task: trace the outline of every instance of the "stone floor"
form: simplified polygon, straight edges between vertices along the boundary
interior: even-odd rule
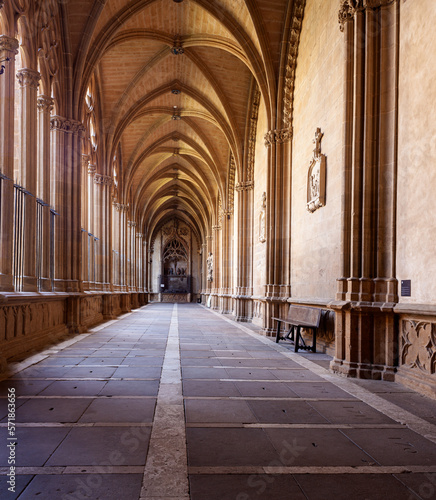
[[[327,500],[436,499],[436,402],[394,383],[354,381],[337,377],[324,369],[328,361],[323,354],[294,354],[285,344],[278,345],[243,326],[198,305],[151,304],[12,366],[8,379],[0,382],[0,499],[80,500],[190,499],[195,500]],[[15,388],[16,428],[8,424],[8,392]],[[10,455],[16,459],[15,493],[8,490]]]

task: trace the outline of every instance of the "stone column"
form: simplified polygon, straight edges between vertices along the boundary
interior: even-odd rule
[[[100,174],[94,174],[95,220],[95,234],[99,238],[98,245],[99,250],[96,256],[97,262],[97,280],[99,289],[105,290],[109,289],[110,278],[109,273],[111,266],[110,254],[111,248],[110,243],[111,237],[110,233],[111,225],[110,187],[112,184],[112,177]]]
[[[50,113],[53,108],[53,99],[47,96],[41,95],[37,98],[38,116],[38,195],[42,202],[41,233],[41,244],[39,287],[41,291],[52,291],[52,285],[50,273],[50,260],[51,244],[50,239],[51,235],[50,212],[50,190],[51,186],[50,157]]]
[[[74,292],[80,291],[81,284],[82,250],[81,227],[81,201],[82,174],[81,170],[82,160],[82,137],[85,129],[80,122],[54,115],[51,119],[52,142],[53,204],[57,214],[55,218],[55,272],[54,289],[59,291]]]
[[[37,91],[40,78],[40,74],[36,71],[28,68],[22,68],[17,74],[20,87],[21,99],[20,142],[19,146],[21,183],[22,187],[26,190],[25,197],[24,217],[25,221],[24,225],[23,268],[22,290],[31,292],[38,291],[36,272],[36,198],[37,176]]]
[[[265,145],[268,149],[268,170],[266,224],[267,283],[265,285],[265,295],[266,299],[265,314],[263,321],[263,326],[265,334],[273,334],[274,330],[271,317],[280,315],[281,311],[291,293],[290,287],[291,225],[291,146],[292,132],[291,128],[270,130],[265,136]]]
[[[136,258],[135,267],[136,281],[137,291],[144,292],[144,278],[143,267],[144,257],[143,250],[144,252],[143,239],[143,233],[136,233]]]
[[[399,0],[375,0],[351,4],[344,0],[341,4],[339,19],[345,39],[343,182],[342,190],[345,194],[342,205],[342,275],[338,280],[336,301],[332,306],[336,311],[336,354],[331,366],[334,371],[362,378],[381,378],[393,381],[395,356],[395,328],[393,308],[397,299],[397,281],[395,276],[396,162],[397,148],[396,144],[397,130]]]
[[[239,198],[238,205],[239,209],[238,214],[238,269],[235,294],[235,317],[236,321],[246,322],[252,320],[252,305],[253,281],[252,273],[253,271],[253,198],[254,182],[250,180],[249,181],[241,182],[235,187]]]
[[[128,285],[130,291],[136,291],[137,287],[136,282],[136,273],[135,269],[136,265],[136,225],[137,225],[135,221],[128,221],[128,247],[127,252],[129,264],[128,267]]]
[[[220,306],[220,312],[223,314],[230,314],[232,311],[231,295],[232,295],[231,279],[232,267],[232,247],[231,242],[233,223],[233,211],[228,210],[224,211],[222,223],[222,248],[221,271],[221,286],[220,293],[221,297]]]
[[[0,291],[13,291],[13,272],[12,267],[13,257],[13,218],[14,204],[13,181],[14,157],[14,108],[15,56],[18,52],[19,42],[15,39],[1,34],[0,39],[0,60],[9,59],[4,72],[0,77],[0,194]]]
[[[206,280],[206,293],[208,297],[212,292],[213,285],[213,281],[210,281],[208,277],[208,268],[207,261],[209,257],[209,254],[212,254],[213,259],[214,258],[213,253],[213,237],[211,236],[206,236],[206,260],[205,264],[206,264],[205,268]]]
[[[221,256],[221,251],[222,245],[220,240],[222,235],[221,230],[222,229],[221,225],[217,224],[211,228],[214,232],[213,241],[213,261],[214,265],[213,270],[212,297],[212,308],[218,311],[219,307],[219,297],[221,282],[221,267],[222,263]]]
[[[95,289],[96,275],[96,248],[97,244],[95,230],[95,223],[97,207],[95,202],[94,183],[94,179],[96,172],[96,165],[90,164],[89,163],[87,172],[86,183],[88,195],[87,220],[86,228],[88,232],[88,238],[87,247],[89,271],[88,279],[89,283],[89,289]]]

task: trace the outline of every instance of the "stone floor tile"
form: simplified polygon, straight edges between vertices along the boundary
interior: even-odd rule
[[[355,397],[331,383],[326,381],[309,383],[303,382],[298,382],[287,383],[288,387],[298,395],[303,398],[321,398],[319,399],[327,398],[356,399]]]
[[[236,397],[240,396],[240,392],[237,389],[235,383],[228,381],[215,381],[213,380],[207,381],[189,380],[183,380],[183,393],[185,397]]]
[[[436,473],[404,473],[402,474],[395,474],[394,477],[399,481],[406,486],[422,499],[429,500],[436,500]]]
[[[17,408],[16,415],[16,421],[19,423],[27,423],[31,422],[38,423],[56,422],[67,423],[77,422],[81,416],[92,402],[91,398],[78,399],[48,398],[29,399],[21,406]]]
[[[159,380],[143,381],[137,381],[133,380],[125,381],[109,380],[100,393],[100,395],[107,396],[157,396],[159,385]]]
[[[284,466],[362,466],[374,463],[374,459],[345,437],[337,429],[318,429],[314,428],[310,429],[282,429],[266,429],[265,431],[281,458]]]
[[[364,403],[359,401],[333,401],[317,401],[308,403],[331,423],[338,424],[395,424],[395,421]]]
[[[323,381],[323,379],[319,376],[307,369],[289,369],[285,370],[281,369],[273,369],[269,370],[274,376],[280,380],[301,381],[301,380],[308,381]]]
[[[142,475],[138,474],[66,474],[62,475],[42,475],[34,477],[21,496],[20,500],[40,499],[41,500],[83,499],[96,500],[131,500],[138,499],[141,489]]]
[[[229,378],[228,374],[224,368],[208,368],[186,367],[182,367],[182,375],[184,379],[222,379]]]
[[[17,427],[16,432],[16,436],[18,443],[16,446],[16,465],[21,467],[28,466],[43,466],[47,460],[67,435],[70,430],[69,427],[56,428],[36,427]],[[3,444],[0,447],[0,466],[7,466],[9,449],[2,443],[6,443],[7,433],[7,428],[0,428],[0,442]]]
[[[216,358],[184,358],[181,362],[181,366],[186,367],[207,367],[220,366],[223,364]]]
[[[114,378],[128,378],[151,379],[159,379],[161,372],[161,367],[149,367],[135,366],[131,367],[123,366],[124,367],[117,368],[113,375]]]
[[[16,397],[23,396],[32,395],[36,395],[42,392],[46,388],[54,382],[51,380],[39,380],[27,379],[21,380],[18,378],[14,380],[5,380],[0,382],[0,396],[7,396],[9,388],[15,388],[15,393]]]
[[[185,400],[186,423],[251,423],[257,421],[255,416],[246,402],[242,401],[216,400]]]
[[[187,439],[188,461],[188,466],[228,466],[267,465],[278,460],[278,454],[268,439],[264,431],[259,429],[250,429],[240,428],[236,429],[208,428],[186,428]]]
[[[78,362],[78,366],[88,366],[90,365],[102,367],[110,366],[111,367],[120,365],[123,361],[125,357],[100,357],[94,356],[92,357],[88,357],[79,363]]]
[[[116,369],[115,367],[88,367],[78,366],[69,369],[64,373],[62,378],[106,378],[111,377],[114,373]]]
[[[52,356],[45,359],[41,361],[35,366],[39,368],[42,367],[52,366],[56,366],[60,367],[68,365],[77,365],[82,362],[86,358],[77,356],[73,357],[62,356],[56,355],[58,356]]]
[[[153,418],[156,401],[155,399],[133,399],[127,398],[113,399],[107,398],[94,400],[80,418],[80,422],[128,422],[137,423],[152,422]]]
[[[259,500],[304,500],[306,499],[297,483],[293,477],[289,475],[277,475],[273,476],[260,474],[246,475],[241,474],[223,475],[190,475],[190,488],[191,500]]]
[[[260,382],[254,381],[235,381],[234,383],[242,397],[264,397],[268,398],[272,397],[291,398],[296,398],[299,396],[284,383],[271,382],[265,381]]]
[[[398,429],[371,429],[371,431],[364,429],[345,429],[341,431],[356,444],[363,449],[382,465],[436,465],[436,444],[428,440],[407,428],[400,428]]]
[[[327,419],[323,418],[320,414],[304,401],[248,401],[249,406],[257,418],[260,423],[292,423],[317,424],[328,423]]]
[[[54,466],[81,465],[108,465],[108,459],[114,451],[119,453],[119,465],[145,465],[147,450],[151,429],[148,427],[111,427],[73,428],[66,438],[49,459],[47,465]]]
[[[40,393],[41,396],[97,396],[106,384],[106,381],[55,381]]]
[[[235,368],[226,368],[227,373],[229,378],[233,379],[252,380],[277,380],[277,378],[271,371],[267,369],[263,370],[255,368],[243,368],[239,369]]]
[[[336,474],[332,475],[324,474],[311,474],[294,476],[300,486],[304,492],[308,500],[324,500],[328,499],[341,500],[394,500],[417,500],[419,498],[392,476],[388,474]]]
[[[7,500],[12,500],[18,498],[21,493],[27,486],[34,476],[32,475],[15,475],[15,485],[9,484],[8,483],[9,478],[6,476],[0,476],[0,498]],[[13,486],[14,491],[8,490]]]

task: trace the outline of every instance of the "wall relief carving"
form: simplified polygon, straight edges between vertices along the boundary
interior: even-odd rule
[[[324,134],[322,133],[320,128],[317,128],[314,141],[315,147],[313,157],[310,162],[307,179],[307,209],[309,212],[313,212],[322,207],[325,206],[326,198],[326,158],[324,154],[321,154],[321,140]]]
[[[406,367],[419,370],[429,374],[435,374],[436,370],[436,324],[408,319],[401,322],[401,364]]]
[[[263,192],[262,197],[261,208],[259,216],[259,241],[262,243],[266,242],[266,192]]]
[[[213,255],[210,251],[209,254],[207,258],[207,281],[213,282]]]

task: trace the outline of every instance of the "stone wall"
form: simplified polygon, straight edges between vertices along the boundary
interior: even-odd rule
[[[334,298],[336,287],[335,281],[339,275],[341,226],[340,204],[342,191],[341,178],[343,102],[343,38],[338,28],[338,3],[321,0],[308,0],[305,8],[297,59],[294,102],[294,113],[292,155],[292,215],[291,226],[291,294],[293,298]],[[326,156],[326,196],[325,205],[312,213],[307,210],[308,170],[315,146],[314,139],[318,127],[323,135],[321,143],[321,153]]]

